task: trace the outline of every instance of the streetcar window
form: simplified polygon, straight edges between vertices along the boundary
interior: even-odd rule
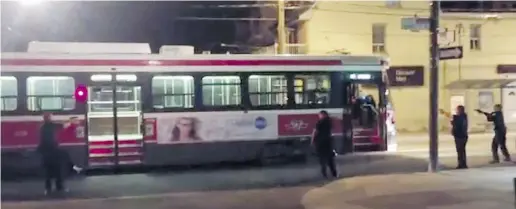
[[[295,78],[294,88],[295,94],[295,98],[296,104],[329,104],[330,80],[330,76],[326,74],[312,74],[310,75],[296,75]]]
[[[0,98],[1,100],[0,105],[1,111],[12,111],[17,109],[17,98],[18,92],[17,79],[13,76],[1,76],[0,78],[1,84],[0,82],[1,92]]]
[[[240,86],[241,82],[239,76],[206,76],[202,78],[203,104],[207,106],[222,106],[237,105],[241,104],[241,93]]]
[[[32,111],[53,110],[72,110],[75,106],[75,101],[73,97],[75,89],[75,82],[72,77],[62,76],[32,76],[27,78],[27,100],[28,110]]]
[[[275,105],[283,105],[287,103],[287,80],[285,76],[277,75],[251,75],[249,78],[249,93],[252,106]]]
[[[152,87],[153,103],[153,107],[157,109],[168,108],[193,108],[194,88],[194,78],[191,76],[154,76],[152,79]]]

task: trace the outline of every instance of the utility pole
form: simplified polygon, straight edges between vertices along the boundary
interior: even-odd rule
[[[458,44],[459,46],[463,46],[462,39],[463,27],[465,27],[461,24],[457,24],[456,27],[456,33],[455,33],[457,37]],[[462,80],[462,59],[459,59],[458,62],[458,80]]]
[[[285,4],[284,0],[278,0],[277,5],[277,48],[277,54],[284,54],[285,52],[286,36],[285,31],[286,33],[285,22]]]
[[[117,112],[118,114],[117,99],[117,89],[116,68],[112,68],[111,75],[111,82],[110,80],[112,91],[112,99],[113,123],[114,143],[114,173],[117,174],[119,170],[119,141],[118,134],[119,130],[118,121],[118,117]]]
[[[429,106],[430,110],[429,131],[429,158],[430,156],[429,171],[432,172],[438,172],[438,104],[438,100],[439,64],[439,51],[438,36],[440,9],[440,1],[432,1],[431,7],[430,26],[430,45],[431,43],[430,52],[431,56],[430,61],[430,91]]]

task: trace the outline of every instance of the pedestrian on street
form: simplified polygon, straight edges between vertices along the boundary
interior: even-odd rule
[[[488,113],[478,109],[476,111],[485,115],[488,121],[493,122],[494,128],[494,136],[491,144],[491,148],[493,159],[489,162],[492,164],[499,163],[500,161],[498,153],[498,146],[504,156],[504,161],[510,162],[511,158],[506,145],[506,134],[507,130],[505,125],[504,118],[502,111],[502,107],[499,103],[494,106],[494,112]]]
[[[79,122],[77,117],[72,117],[63,125],[63,129],[59,132],[59,140],[62,144],[63,143],[69,142],[70,138],[75,138],[76,133]],[[75,164],[72,159],[69,153],[63,150],[62,151],[62,155],[63,153],[62,159],[64,168],[66,168],[67,172],[71,170],[75,171],[76,173],[80,173],[83,169]]]
[[[62,173],[62,159],[63,155],[58,143],[55,137],[58,129],[62,128],[62,125],[53,122],[51,113],[44,113],[43,118],[43,124],[40,129],[40,140],[38,145],[37,150],[41,155],[42,159],[42,165],[44,170],[45,178],[45,194],[48,195],[52,190],[52,183],[54,182],[57,192],[65,191]]]
[[[452,118],[451,122],[452,126],[452,134],[454,137],[457,155],[458,160],[458,164],[457,169],[464,169],[468,168],[467,163],[466,146],[468,139],[468,117],[465,111],[465,106],[459,105],[456,109],[456,114]]]
[[[335,162],[335,153],[333,147],[333,142],[331,133],[332,129],[332,121],[328,114],[328,112],[323,110],[319,112],[318,117],[319,115],[319,120],[317,123],[312,135],[312,145],[314,145],[318,156],[321,168],[321,172],[324,177],[327,178],[327,168],[329,168],[331,173],[334,178],[338,177]]]

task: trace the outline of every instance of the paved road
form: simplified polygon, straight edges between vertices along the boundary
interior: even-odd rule
[[[214,169],[157,173],[122,175],[93,176],[84,178],[78,178],[69,182],[69,187],[74,191],[67,195],[68,198],[90,198],[148,195],[175,192],[188,192],[222,190],[234,190],[264,188],[272,188],[280,186],[294,186],[317,183],[321,180],[315,160],[311,160],[307,165],[301,164],[269,166],[261,168],[257,167],[250,167],[239,169]],[[344,176],[349,176],[389,172],[411,172],[425,170],[426,162],[420,159],[383,154],[356,154],[358,155],[339,156],[338,160],[339,168]],[[42,195],[42,186],[40,181],[30,180],[19,182],[2,182],[2,201],[33,200],[45,199]]]
[[[302,209],[304,208],[300,202],[304,194],[314,187],[303,186],[305,187],[293,187],[269,189],[259,189],[231,191],[193,192],[185,193],[171,193],[155,195],[129,197],[79,200],[52,201],[40,202],[2,203],[1,207],[5,209],[53,209],[60,208],[83,209],[140,209],[144,208],[161,209],[261,209],[265,208],[274,209]]]
[[[315,165],[311,165],[305,168],[301,166],[288,166],[284,168],[251,169],[232,171],[191,172],[178,174],[144,175],[100,176],[90,177],[81,181],[71,182],[70,186],[74,191],[62,197],[46,198],[41,197],[41,184],[37,182],[9,183],[2,184],[2,208],[13,209],[49,209],[60,208],[89,209],[93,208],[120,209],[139,209],[143,207],[157,209],[198,209],[205,208],[216,209],[220,208],[251,209],[269,208],[274,209],[300,209],[304,208],[301,203],[302,197],[310,190],[330,182],[321,181]],[[349,159],[339,159],[343,177],[396,173],[410,173],[426,170],[426,162],[403,157],[360,155],[355,157],[368,165],[343,165],[343,163],[352,163]],[[484,167],[485,158],[472,158],[472,165]],[[446,159],[445,164],[453,166],[453,159]],[[355,159],[355,163],[360,162]]]
[[[297,164],[270,166],[262,168],[256,167],[248,167],[236,169],[203,169],[184,171],[173,171],[166,173],[158,173],[123,175],[92,176],[70,180],[68,186],[72,191],[64,196],[47,198],[42,195],[42,185],[40,181],[30,180],[19,182],[2,182],[2,207],[9,208],[55,208],[59,207],[76,208],[109,208],[109,209],[146,207],[153,208],[232,208],[246,209],[261,208],[303,208],[300,204],[301,196],[310,189],[328,183],[320,178],[317,165],[313,160],[306,164]],[[413,141],[420,141],[416,147],[422,151],[403,152],[399,155],[391,153],[362,153],[338,157],[339,169],[342,177],[348,177],[378,174],[424,172],[428,165],[427,160],[420,157],[427,153],[426,144],[424,139],[414,137]],[[487,154],[472,156],[469,160],[470,167],[484,167],[489,159],[489,152]],[[442,169],[455,168],[455,156],[441,157]]]

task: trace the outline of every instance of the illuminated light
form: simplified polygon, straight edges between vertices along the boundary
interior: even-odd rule
[[[132,82],[137,81],[137,76],[133,74],[118,74],[120,75],[116,75],[116,80],[119,81],[127,81]]]
[[[18,0],[18,4],[19,3],[24,6],[33,6],[38,5],[44,2],[46,0]]]
[[[133,74],[117,74],[115,77],[117,81],[130,82],[138,81],[137,80],[137,76]],[[94,74],[96,75],[92,75],[90,79],[97,82],[102,81],[106,82],[112,80],[112,75],[110,74]]]
[[[349,77],[350,79],[355,80],[369,80],[373,77],[369,74],[351,74]]]
[[[94,74],[96,75],[92,75],[91,78],[92,81],[110,81],[112,80],[112,76],[109,74]]]
[[[156,60],[151,60],[147,62],[149,63],[147,64],[152,65],[161,65],[161,62]]]
[[[496,20],[502,18],[497,14],[483,14],[482,17],[483,19]]]
[[[87,101],[87,87],[83,85],[78,85],[75,90],[74,97],[76,101],[76,102],[80,102],[83,103]]]

